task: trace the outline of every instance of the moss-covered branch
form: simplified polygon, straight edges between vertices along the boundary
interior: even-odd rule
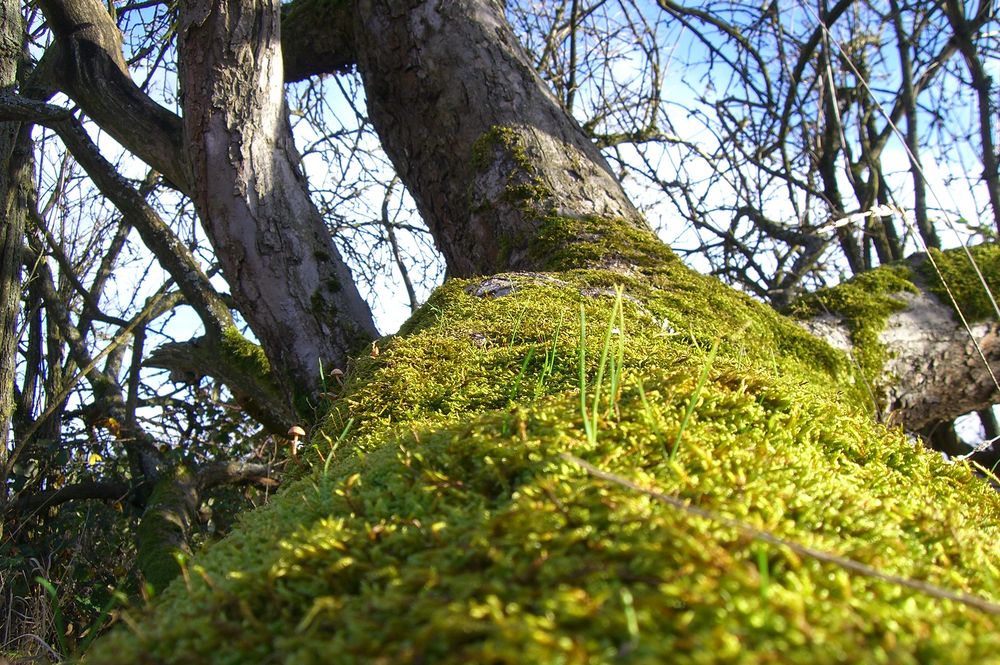
[[[157,590],[161,590],[180,573],[180,559],[189,557],[191,553],[189,541],[191,530],[196,521],[199,502],[197,487],[194,476],[184,467],[178,467],[170,473],[162,475],[152,490],[136,533],[137,563],[145,581]]]
[[[937,422],[948,422],[963,414],[1000,402],[1000,390],[990,368],[1000,364],[1000,345],[997,340],[997,312],[991,293],[1000,289],[1000,249],[995,244],[916,255],[906,262],[882,267],[840,285],[807,296],[792,306],[792,312],[815,334],[831,340],[841,336],[850,339],[844,346],[859,369],[872,403],[877,404],[881,419],[915,432]]]
[[[222,382],[229,388],[237,402],[255,419],[273,433],[283,435],[296,420],[291,405],[291,397],[285,397],[280,393],[270,372],[270,366],[261,348],[245,338],[234,328],[226,328],[218,344],[205,336],[181,343],[168,343],[157,348],[145,362],[146,366],[168,369],[173,379],[179,382],[196,382],[205,376],[210,376]]]

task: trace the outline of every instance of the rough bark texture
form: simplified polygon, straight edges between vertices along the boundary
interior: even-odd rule
[[[23,201],[25,178],[30,182],[31,169],[30,165],[31,143],[27,128],[18,122],[0,122],[0,468],[6,467],[7,447],[11,419],[14,409],[13,389],[15,378],[14,355],[17,341],[16,326],[21,287],[21,248],[24,240],[25,206]],[[12,0],[0,0],[0,93],[10,91],[16,83],[17,68],[22,52],[23,31],[19,3]],[[3,487],[0,502],[6,497],[6,478],[0,478]]]
[[[907,261],[864,274],[858,279],[804,298],[821,304],[807,309],[817,315],[800,322],[811,333],[852,356],[867,384],[863,389],[881,421],[914,432],[923,432],[939,423],[949,423],[959,416],[1000,402],[1000,389],[993,375],[1000,369],[1000,330],[989,305],[976,307],[968,302],[970,289],[982,296],[983,289],[961,249],[945,253],[936,253],[939,269],[949,270],[945,264],[964,265],[969,275],[964,286],[958,280],[948,284],[969,322],[968,330],[956,314],[950,299],[926,277],[934,272],[925,254],[914,255]],[[986,245],[975,248],[973,253],[990,286],[996,290],[995,249]]]
[[[951,309],[935,297],[921,294],[899,294],[907,303],[906,309],[890,317],[881,339],[890,351],[885,369],[890,385],[885,396],[884,410],[887,423],[904,425],[907,430],[914,431],[936,422],[953,420],[957,416],[997,403],[1000,393],[970,335],[955,318]],[[972,333],[990,366],[1000,368],[1000,327],[995,323],[982,323],[971,326]]]
[[[968,333],[955,318],[950,308],[931,295],[922,292],[918,294],[899,293],[894,296],[906,303],[905,308],[890,316],[879,339],[885,346],[884,381],[872,386],[881,420],[887,424],[903,426],[907,431],[916,432],[936,423],[950,421],[959,416],[997,403],[1000,393]],[[807,324],[807,329],[836,348],[854,351],[847,326],[825,317]],[[1000,328],[994,322],[971,325],[973,334],[991,367],[1000,367]]]
[[[529,250],[546,217],[553,215],[576,218],[591,216],[624,219],[640,229],[646,226],[616,181],[603,157],[536,75],[505,19],[500,2],[473,0],[463,2],[376,0],[358,0],[355,29],[359,69],[364,78],[369,114],[400,176],[409,189],[446,260],[450,275],[461,276],[543,268],[545,262]]]
[[[197,1],[182,6],[179,45],[185,114],[185,134],[195,175],[193,197],[239,307],[263,345],[273,368],[289,379],[295,392],[310,394],[317,389],[319,368],[344,367],[349,354],[376,334],[373,320],[309,195],[287,122],[279,40],[279,2]]]
[[[43,8],[57,38],[51,67],[60,86],[104,129],[195,200],[209,237],[219,253],[235,300],[272,360],[275,373],[299,393],[314,393],[320,364],[342,367],[350,350],[377,334],[370,314],[309,196],[283,111],[282,59],[278,45],[278,3],[227,10],[223,4],[216,19],[211,2],[184,6],[185,26],[179,46],[183,66],[193,74],[183,78],[186,128],[178,116],[152,101],[131,81],[121,53],[120,33],[104,6],[92,0],[50,0]],[[349,63],[349,33],[346,29],[343,41],[332,40],[325,46],[304,37],[301,48],[292,49],[297,75]],[[300,32],[315,26],[318,8],[307,3],[287,9],[291,24]],[[223,319],[204,298],[196,297],[210,335]],[[323,25],[334,26],[342,12],[325,17]],[[185,275],[198,281],[194,270]],[[195,151],[185,148],[193,140]]]

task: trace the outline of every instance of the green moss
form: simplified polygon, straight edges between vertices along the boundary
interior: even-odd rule
[[[546,206],[546,202],[552,198],[552,191],[537,174],[537,170],[528,154],[520,132],[525,130],[512,126],[494,126],[474,143],[472,149],[472,166],[479,171],[486,171],[498,163],[506,182],[500,201],[514,207],[530,217],[541,216]],[[474,205],[479,210],[489,209],[497,201],[480,201]]]
[[[535,168],[525,149],[520,135],[516,127],[498,125],[493,127],[474,142],[472,149],[472,165],[478,170],[484,170],[492,164],[497,155],[498,150],[513,160],[514,164],[527,174],[535,174]]]
[[[551,270],[558,270],[590,265],[608,265],[620,264],[654,269],[666,262],[678,262],[674,254],[647,228],[640,228],[628,220],[590,216],[575,218],[553,215],[545,216],[538,234],[532,241],[531,252]]]
[[[230,327],[223,330],[220,347],[228,362],[240,370],[250,375],[263,379],[265,385],[270,384],[270,367],[269,362],[262,348],[246,339],[235,327]]]
[[[803,298],[793,305],[790,312],[794,317],[807,318],[828,313],[843,319],[850,331],[854,358],[869,384],[874,384],[881,375],[886,359],[886,349],[878,338],[891,314],[904,308],[907,304],[897,296],[902,293],[916,293],[917,289],[912,282],[912,276],[908,266],[896,264],[880,267],[834,287],[818,291]]]
[[[183,514],[183,509],[189,502],[184,495],[190,491],[191,477],[187,468],[180,466],[156,484],[147,502],[147,508],[136,530],[137,554],[137,565],[147,583],[159,592],[181,573],[179,558],[191,554],[186,547],[189,515]]]
[[[650,268],[665,260],[676,260],[670,251],[641,220],[631,220],[594,216],[570,217],[556,213],[551,189],[540,177],[527,151],[519,127],[495,126],[477,140],[472,149],[472,164],[479,172],[492,168],[498,163],[505,181],[503,190],[497,200],[473,202],[473,208],[478,211],[489,209],[500,203],[511,207],[532,222],[529,234],[503,238],[504,245],[498,255],[503,256],[514,246],[529,252],[535,266],[554,271],[589,266],[606,266],[616,263]]]
[[[551,193],[547,187],[537,182],[514,184],[507,187],[503,195],[503,201],[516,205],[521,205],[533,202],[544,201]]]
[[[980,278],[970,264],[969,257],[962,249],[955,249],[943,252],[931,248],[932,263],[926,260],[920,262],[916,267],[917,274],[925,280],[929,289],[943,302],[954,308],[952,297],[957,301],[964,316],[971,322],[996,319],[996,309]],[[969,247],[969,251],[983,276],[991,292],[995,294],[1000,292],[1000,246],[993,244],[982,244],[974,247]],[[942,282],[942,275],[951,292],[950,296]]]
[[[1000,599],[1000,498],[962,465],[952,465],[873,423],[853,393],[854,374],[845,358],[770,310],[671,259],[639,272],[592,271],[514,275],[446,283],[376,357],[359,361],[350,390],[314,441],[313,470],[197,559],[187,584],[173,583],[151,614],[100,643],[87,662],[261,662],[276,656],[288,663],[341,662],[571,663],[650,662],[701,663],[965,662],[994,660],[1000,640],[997,617],[757,541],[720,522],[691,515],[619,485],[596,479],[560,456],[563,451],[709,511],[820,550],[847,556],[885,572],[989,598]],[[624,285],[623,322],[612,322],[623,362],[618,389],[600,399],[597,438],[588,443],[580,413],[581,304],[586,317],[583,366],[589,405],[618,284]],[[720,350],[683,432],[680,425],[715,341]],[[680,446],[674,459],[666,453],[680,433]]]

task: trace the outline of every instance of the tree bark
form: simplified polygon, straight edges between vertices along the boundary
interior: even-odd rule
[[[234,298],[268,355],[275,375],[291,392],[308,395],[317,391],[320,365],[343,367],[350,352],[377,335],[373,320],[309,195],[288,127],[283,103],[282,62],[278,28],[279,4],[238,7],[239,3],[200,4],[182,7],[180,50],[185,121],[148,98],[131,80],[122,56],[120,34],[106,9],[96,0],[46,0],[43,8],[58,42],[53,69],[60,86],[103,128],[194,200],[208,235],[217,252]],[[308,39],[295,51],[297,74],[349,62],[349,35],[325,48]],[[289,9],[292,24],[303,31],[317,8],[300,5]],[[327,21],[335,25],[337,13]]]
[[[24,228],[27,208],[24,198],[30,190],[32,170],[30,127],[19,122],[0,122],[0,469],[6,468],[10,428],[15,406],[14,393],[16,370],[14,360],[17,343],[17,319],[19,311],[21,288],[21,250],[24,240]],[[0,0],[0,93],[8,93],[16,84],[18,65],[23,53],[23,27],[19,3],[12,0]],[[0,504],[6,500],[7,485],[5,474],[0,480]]]
[[[909,431],[917,431],[928,425],[943,421],[949,422],[961,415],[988,407],[997,402],[1000,395],[993,377],[985,366],[1000,367],[1000,325],[993,323],[979,323],[971,326],[972,337],[956,319],[951,309],[936,298],[925,293],[916,294],[898,294],[907,304],[905,309],[890,318],[882,337],[890,355],[884,370],[888,385],[882,406],[883,418],[887,423],[902,425]]]
[[[180,573],[181,567],[179,559],[190,555],[192,551],[189,542],[192,530],[197,521],[197,512],[200,500],[196,479],[188,469],[182,466],[161,477],[154,486],[136,532],[137,564],[146,582],[159,592]]]
[[[369,114],[402,181],[407,185],[446,260],[450,276],[489,274],[505,270],[535,270],[544,268],[545,260],[529,250],[548,216],[618,218],[639,229],[647,229],[599,151],[541,81],[505,19],[502,4],[491,0],[470,0],[446,3],[426,0],[359,0],[356,4],[355,37]]]
[[[326,0],[295,0],[281,6],[281,47],[286,82],[296,82],[314,75],[346,71],[355,64],[353,36],[353,7],[351,2],[330,2]]]
[[[850,320],[855,315],[833,310],[800,322],[808,330],[834,347],[845,351],[856,360],[872,350],[862,345],[880,344],[881,367],[864,368],[869,384],[866,388],[874,402],[879,421],[902,427],[909,432],[930,432],[940,423],[950,423],[961,415],[988,407],[1000,401],[1000,390],[990,368],[1000,367],[1000,325],[994,321],[970,321],[969,331],[957,317],[951,304],[943,300],[929,288],[917,271],[926,260],[926,254],[917,254],[907,260],[913,271],[909,288],[879,295],[895,302],[893,310],[873,339],[865,339],[860,347],[852,331],[867,323]],[[849,283],[832,289],[852,288]]]
[[[179,44],[185,132],[194,172],[193,197],[239,307],[266,350],[273,369],[286,379],[286,386],[301,395],[317,392],[320,368],[345,367],[349,355],[377,334],[372,318],[310,197],[287,121],[279,39],[279,3],[275,1],[200,0],[181,6]]]

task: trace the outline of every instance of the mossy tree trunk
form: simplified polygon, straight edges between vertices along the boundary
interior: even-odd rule
[[[369,113],[396,168],[417,201],[454,277],[512,271],[606,268],[626,272],[659,258],[647,226],[632,206],[599,151],[540,80],[504,18],[502,4],[493,0],[453,2],[358,0],[354,29],[358,66],[364,77]],[[913,271],[893,282],[889,269],[867,282],[879,282],[870,302],[859,296],[852,312],[839,312],[841,330],[818,324],[810,328],[830,341],[848,338],[848,345],[837,343],[857,357],[873,408],[886,422],[903,425],[914,431],[996,402],[1000,390],[988,364],[1000,361],[995,326],[985,323],[968,332],[955,315],[943,291],[928,293],[928,280]],[[852,317],[869,316],[872,308],[880,311],[868,322]],[[829,308],[812,312],[821,318],[832,313]],[[989,312],[976,312],[979,321]]]
[[[356,5],[355,35],[359,69],[363,76],[369,114],[403,182],[407,185],[445,258],[451,276],[467,276],[513,270],[545,270],[549,255],[534,246],[549,217],[617,219],[639,229],[647,228],[595,145],[561,106],[536,73],[505,18],[502,3],[491,0],[452,2],[361,0]],[[581,239],[566,233],[560,242],[571,243]]]
[[[502,3],[492,0],[450,2],[367,0],[335,4],[300,0],[283,11],[297,31],[326,30],[331,40],[308,39],[295,49],[293,77],[340,68],[356,62],[363,75],[371,117],[394,164],[416,200],[454,277],[512,272],[599,269],[606,272],[578,291],[588,298],[609,294],[614,279],[646,278],[666,292],[672,279],[689,279],[634,208],[599,151],[538,78],[504,18]],[[105,7],[93,0],[43,0],[42,5],[57,37],[57,82],[104,128],[194,199],[240,308],[263,343],[269,363],[254,361],[227,375],[231,384],[253,383],[253,371],[270,366],[292,392],[314,392],[320,366],[342,366],[352,345],[375,335],[370,316],[309,198],[288,128],[284,103],[280,3],[261,0],[197,0],[180,5],[180,34],[184,119],[154,104],[131,81],[121,55],[120,37]],[[847,330],[813,328],[831,339],[845,338],[861,370],[857,374],[875,407],[890,421],[916,425],[943,419],[997,399],[995,382],[971,357],[960,327],[947,312],[899,318],[917,308],[898,295],[919,291],[914,281],[894,274],[874,303],[848,301],[839,313]],[[165,514],[190,516],[198,494],[185,475],[168,474],[148,515],[151,526]],[[165,555],[183,548],[186,529],[150,529],[142,550]],[[705,294],[702,317],[724,319],[710,288],[701,283],[683,288]],[[506,281],[474,287],[489,295],[507,292]],[[158,586],[177,568],[153,566]],[[990,361],[998,351],[991,338],[981,345]],[[883,339],[880,326],[906,333]],[[837,310],[828,298],[815,315]],[[208,331],[223,339],[222,324]],[[171,367],[195,370],[175,360]]]
[[[995,547],[1000,501],[965,466],[951,465],[872,421],[889,358],[901,350],[881,333],[909,304],[900,294],[924,293],[910,268],[888,269],[801,306],[810,319],[837,313],[827,335],[852,351],[854,362],[759,303],[689,270],[647,230],[593,146],[530,71],[496,1],[402,2],[360,0],[354,4],[357,55],[376,125],[455,275],[503,274],[445,284],[376,358],[363,358],[304,461],[312,470],[202,557],[198,575],[165,591],[159,616],[100,645],[91,662],[261,661],[276,657],[300,663],[330,660],[444,662],[772,661],[777,653],[795,662],[859,660],[873,653],[886,662],[995,654],[999,641]],[[244,7],[217,5],[187,17],[189,50],[227,45]],[[240,34],[265,43],[275,5],[257,6],[256,25]],[[580,456],[653,491],[588,476]]]

